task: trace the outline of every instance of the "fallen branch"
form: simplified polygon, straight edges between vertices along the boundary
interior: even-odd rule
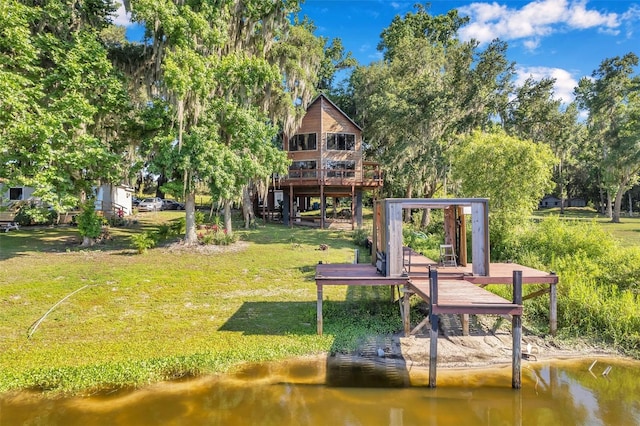
[[[93,285],[86,285],[69,294],[60,300],[55,304],[41,317],[36,321],[29,327],[27,339],[28,337],[29,339],[36,330],[40,324],[55,308],[67,299],[75,294],[88,287]]]

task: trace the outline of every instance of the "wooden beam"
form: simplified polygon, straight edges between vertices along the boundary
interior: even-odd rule
[[[540,296],[545,294],[550,293],[550,288],[545,288],[528,294],[525,296],[523,296],[523,301],[526,300]]]
[[[430,314],[429,314],[431,326],[430,331],[430,349],[429,372],[429,387],[436,388],[437,366],[437,351],[438,339],[439,319],[438,315],[433,313],[433,308],[434,304],[437,304],[438,296],[437,270],[431,270],[430,273]]]
[[[460,242],[459,247],[459,251],[458,264],[461,266],[467,266],[467,249],[466,218],[464,214],[464,208],[458,205],[458,216],[460,220],[459,226]]]
[[[289,219],[290,227],[293,227],[293,223],[295,219],[295,214],[293,204],[294,196],[293,191],[293,187],[294,186],[290,185],[289,192]]]
[[[402,204],[385,201],[385,220],[386,228],[385,232],[386,236],[386,258],[387,270],[386,275],[391,276],[400,276],[403,272],[403,247],[402,240],[403,236],[402,229]]]
[[[474,275],[485,276],[489,276],[489,240],[488,217],[488,202],[474,202],[471,204],[472,210],[472,256],[473,264],[472,271]]]
[[[404,306],[402,318],[403,322],[404,333],[405,337],[409,337],[410,333],[410,298],[413,293],[410,289],[408,284],[405,284],[404,287],[403,302]]]
[[[555,336],[557,329],[557,287],[555,283],[551,283],[550,286],[550,334]]]
[[[512,320],[512,335],[513,339],[512,360],[512,388],[516,389],[520,389],[522,380],[521,364],[522,354],[521,350],[522,332],[522,319],[521,315],[513,315]],[[513,271],[513,303],[517,305],[522,305],[522,271]]]
[[[463,337],[464,336],[469,336],[469,314],[461,314],[462,330]]]
[[[356,198],[355,191],[355,187],[352,183],[351,190],[351,227],[353,231],[355,228],[355,210]]]
[[[320,200],[321,212],[320,227],[321,229],[325,229],[326,206],[325,203],[324,185],[322,182],[320,185]]]
[[[323,312],[322,314],[323,308],[323,286],[321,282],[316,282],[317,288],[317,335],[323,335]]]

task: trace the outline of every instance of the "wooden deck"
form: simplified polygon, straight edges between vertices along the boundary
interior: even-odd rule
[[[438,280],[438,298],[437,302],[432,304],[433,314],[484,314],[507,315],[522,315],[522,305],[515,304],[468,281],[462,280]],[[410,280],[408,284],[409,288],[418,296],[429,303],[430,299],[430,284],[428,278],[424,280]]]
[[[522,284],[542,284],[544,288],[528,294],[522,300],[549,294],[550,300],[549,330],[551,334],[555,334],[557,326],[557,304],[556,285],[558,281],[557,275],[538,270],[514,263],[490,263],[490,276],[474,276],[471,272],[471,267],[441,267],[437,262],[412,252],[410,264],[405,262],[406,276],[396,277],[386,277],[377,272],[376,268],[369,264],[319,264],[316,268],[317,302],[317,333],[322,334],[323,325],[322,302],[324,285],[374,286],[386,285],[391,287],[391,299],[395,298],[393,288],[403,286],[408,294],[414,294],[431,304],[429,286],[429,270],[436,270],[438,274],[439,301],[432,306],[435,314],[462,314],[463,333],[468,335],[468,316],[475,314],[522,315],[522,305],[518,305],[482,288],[489,284],[497,284],[512,285],[513,281],[514,271],[522,271]],[[418,331],[420,325],[412,331]],[[423,321],[422,326],[427,323]]]
[[[473,274],[471,265],[452,267],[443,267],[436,261],[419,254],[412,250],[405,250],[405,269],[412,278],[428,277],[429,269],[434,268],[438,270],[439,275],[443,280],[448,277],[460,279],[464,279],[475,284],[481,285],[496,284],[511,284],[514,271],[518,270],[523,272],[523,284],[557,284],[558,280],[557,275],[514,263],[490,263],[489,272],[489,276],[478,276]]]

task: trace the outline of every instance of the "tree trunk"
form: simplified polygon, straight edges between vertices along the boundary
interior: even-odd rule
[[[246,185],[242,191],[242,207],[245,225],[245,229],[250,229],[251,225],[255,222],[255,215],[253,209],[253,204],[251,195],[249,189],[249,185]]]
[[[413,190],[413,183],[414,182],[410,181],[407,186],[405,194],[406,199],[407,198],[412,198]],[[411,220],[411,209],[405,209],[404,212],[404,221],[408,224]]]
[[[608,189],[606,193],[607,199],[607,206],[606,204],[607,212],[607,217],[613,220],[613,210],[612,212],[613,205],[612,200],[611,193]]]
[[[626,187],[629,180],[625,178],[620,184],[615,197],[614,206],[611,218],[613,223],[620,223],[620,219],[622,202]]]
[[[95,244],[95,240],[94,239],[87,236],[84,236],[83,239],[83,243],[82,241],[81,247],[90,247],[94,245]]]
[[[427,228],[430,223],[430,213],[431,209],[427,208],[428,209],[424,209],[423,212],[420,228],[421,229],[423,230]]]
[[[225,230],[227,233],[227,235],[232,235],[233,232],[232,227],[231,206],[231,201],[229,200],[225,200],[223,201],[224,207],[223,206],[224,218],[224,224]]]
[[[161,186],[167,183],[168,181],[167,177],[163,174],[160,174],[157,180],[156,197],[163,199],[165,198],[165,193],[161,190]]]
[[[563,165],[562,159],[560,159],[558,171],[558,178],[560,194],[560,214],[564,216],[565,210],[565,202],[566,198],[565,193],[563,173],[563,169],[562,165]]]
[[[196,222],[195,219],[195,192],[190,192],[186,194],[185,204],[186,222],[185,243],[189,245],[192,244],[197,244]]]

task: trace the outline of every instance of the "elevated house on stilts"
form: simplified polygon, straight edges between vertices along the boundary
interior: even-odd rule
[[[364,191],[372,191],[382,186],[383,177],[378,163],[365,161],[363,155],[362,129],[326,96],[322,94],[311,101],[301,124],[294,134],[283,138],[283,147],[292,161],[287,175],[273,179],[267,200],[257,200],[256,211],[258,217],[278,217],[281,213],[283,224],[288,225],[304,220],[326,229],[332,219],[350,219],[352,229],[362,224],[362,196]],[[337,208],[337,198],[347,198],[351,200],[350,207]],[[320,214],[301,217],[299,213],[318,209]],[[333,197],[332,209],[327,212],[327,201]]]

